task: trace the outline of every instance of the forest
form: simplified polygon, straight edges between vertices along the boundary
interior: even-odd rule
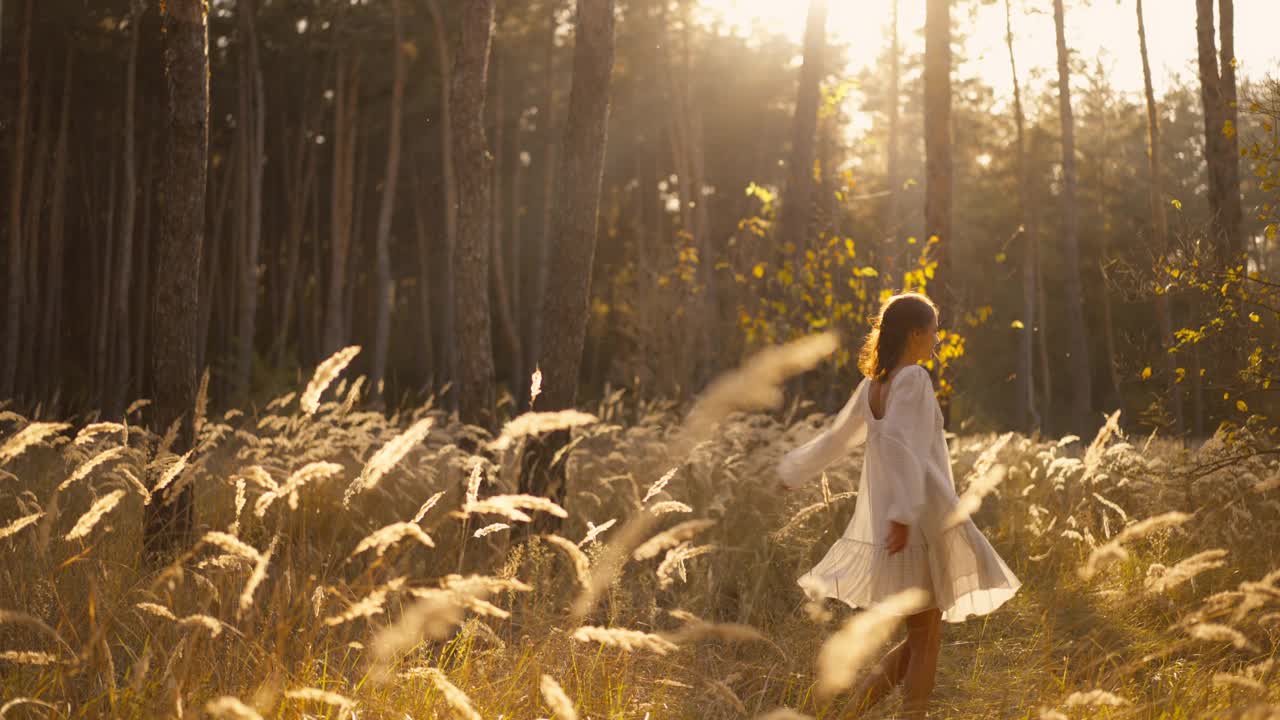
[[[1025,586],[1000,613],[947,628],[932,713],[939,717],[1280,717],[1280,405],[1271,386],[1280,372],[1280,51],[1237,53],[1237,33],[1280,24],[1270,0],[878,0],[860,9],[818,0],[0,0],[0,177],[6,185],[0,272],[0,717],[840,718],[857,712],[847,689],[897,627],[840,604],[808,600],[795,584],[854,515],[862,450],[849,454],[802,491],[779,497],[774,470],[782,454],[821,431],[861,380],[856,351],[887,298],[922,291],[940,306],[940,341],[928,367],[943,413],[957,492]],[[1090,26],[1114,8],[1125,26]],[[1136,86],[1116,68],[1141,67]]]

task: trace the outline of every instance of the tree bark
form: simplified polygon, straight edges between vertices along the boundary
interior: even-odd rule
[[[265,162],[265,103],[257,24],[258,0],[241,0],[244,4],[237,7],[245,44],[241,58],[244,68],[243,78],[246,86],[240,89],[245,100],[239,120],[244,126],[247,193],[247,205],[244,209],[244,242],[239,260],[240,264],[236,332],[237,340],[234,391],[243,398],[250,391],[255,345],[257,310],[258,306],[260,253],[262,226],[263,175]]]
[[[924,125],[926,162],[925,235],[931,243],[934,237],[939,241],[931,247],[937,266],[929,293],[946,307],[955,308],[957,298],[950,273],[951,246],[954,242],[953,229],[953,162],[951,142],[952,95],[951,76],[952,69],[950,0],[927,0],[924,82]],[[950,399],[944,395],[940,400],[946,426],[950,427]]]
[[[457,242],[452,266],[457,286],[457,334],[455,340],[458,357],[457,393],[460,419],[465,423],[490,428],[494,425],[494,380],[489,293],[491,198],[491,156],[485,135],[484,112],[489,55],[494,19],[494,0],[464,0],[461,6],[461,25],[451,80],[452,125],[455,132],[454,168],[458,185]]]
[[[141,3],[135,1],[130,15],[131,35],[126,73],[122,160],[123,164],[122,203],[120,220],[118,265],[115,270],[116,280],[113,303],[116,327],[113,334],[115,352],[114,369],[106,394],[108,416],[113,417],[123,411],[131,365],[130,329],[134,321],[130,312],[135,224],[138,189],[135,116],[137,100],[137,62],[141,35],[142,15]]]
[[[209,101],[206,6],[204,0],[167,0],[161,7],[165,73],[166,142],[160,186],[161,198],[155,260],[157,271],[150,306],[153,339],[150,358],[153,431],[163,434],[174,421],[181,423],[173,452],[181,452],[193,445],[194,433],[190,415],[196,394],[195,333],[197,316],[200,261],[205,215]],[[146,507],[144,515],[144,554],[153,560],[171,552],[189,539],[193,521],[192,491],[188,484],[175,495],[163,494]]]
[[[1091,426],[1092,382],[1079,259],[1078,224],[1076,201],[1076,172],[1073,112],[1071,102],[1069,59],[1065,35],[1065,15],[1062,0],[1054,0],[1054,11],[1057,47],[1059,103],[1062,131],[1063,183],[1062,193],[1064,281],[1069,350],[1068,367],[1072,385],[1070,418],[1072,431],[1081,435],[1088,435]]]
[[[1017,154],[1017,174],[1020,232],[1024,247],[1022,266],[1022,316],[1023,326],[1018,333],[1019,347],[1017,367],[1018,379],[1018,420],[1015,426],[1030,434],[1040,429],[1041,420],[1036,408],[1034,373],[1034,339],[1036,331],[1037,266],[1035,249],[1036,229],[1033,225],[1030,209],[1030,179],[1025,136],[1025,119],[1016,60],[1012,22],[1012,0],[1005,0],[1006,22],[1006,36],[1013,88]]]
[[[393,19],[393,73],[391,107],[388,134],[388,151],[376,240],[376,323],[373,368],[371,375],[371,385],[378,398],[382,397],[382,383],[385,376],[389,349],[391,319],[395,288],[392,276],[389,244],[397,190],[401,149],[401,132],[402,112],[406,74],[405,51],[403,43],[400,0],[391,0]]]
[[[562,279],[544,298],[541,314],[556,325],[546,336],[542,410],[570,409],[575,404],[590,306],[591,282],[596,243],[600,199],[607,139],[611,79],[615,50],[614,0],[577,0],[573,79],[566,119],[556,195],[557,202],[553,228],[553,262]],[[551,497],[562,504],[565,496],[565,469],[563,460],[552,467],[553,455],[569,441],[568,432],[560,431],[535,440],[526,447],[521,482],[522,492]]]
[[[522,376],[522,348],[517,325],[514,317],[506,267],[503,234],[503,218],[505,209],[502,190],[507,171],[504,160],[507,156],[505,137],[506,120],[503,76],[505,72],[502,53],[494,52],[495,91],[494,116],[495,121],[494,156],[492,183],[493,194],[491,236],[491,283],[493,290],[492,297],[500,331],[507,347],[512,383],[519,383]]]
[[[1242,230],[1243,212],[1240,186],[1238,100],[1234,43],[1234,0],[1219,0],[1219,19],[1221,90],[1224,117],[1223,128],[1222,178],[1223,186],[1223,224],[1227,240],[1226,250],[1233,262],[1246,251],[1245,240]]]
[[[822,77],[825,71],[827,0],[810,0],[804,37],[803,64],[800,70],[797,89],[797,97],[792,129],[792,145],[788,169],[787,194],[782,209],[782,241],[791,243],[798,249],[807,249],[811,224],[814,186],[814,160]]]
[[[0,400],[15,396],[18,355],[21,340],[22,320],[25,303],[24,250],[22,227],[22,188],[25,177],[26,137],[30,100],[29,75],[29,60],[33,20],[33,0],[24,2],[24,21],[18,55],[18,99],[14,133],[14,153],[11,163],[8,268],[8,286],[6,312],[6,339],[2,363],[0,363]]]
[[[1135,5],[1147,111],[1149,196],[1156,259],[1155,266],[1159,274],[1165,262],[1169,244],[1167,214],[1164,201],[1160,138],[1161,134],[1159,111],[1154,92],[1146,36],[1143,0],[1136,0]],[[1165,364],[1167,397],[1173,414],[1175,435],[1180,438],[1184,431],[1182,392],[1176,379],[1177,360],[1174,354],[1167,351],[1174,346],[1170,301],[1167,293],[1156,287],[1156,312]]]
[[[540,229],[538,234],[531,296],[526,301],[527,317],[526,367],[537,367],[541,353],[544,319],[539,311],[547,291],[550,276],[551,232],[559,137],[557,133],[555,79],[556,36],[558,27],[557,12],[562,0],[548,0],[548,7],[544,54],[543,96],[538,123],[544,138],[544,147],[542,159],[542,187]],[[522,382],[521,399],[527,398],[530,390]]]
[[[899,248],[901,176],[900,142],[901,126],[900,118],[901,94],[901,52],[899,34],[899,12],[900,0],[892,0],[888,111],[888,139],[886,172],[887,196],[883,221],[884,229],[884,245],[881,250],[880,275],[876,283],[882,290],[900,270],[901,257]]]
[[[1239,226],[1241,217],[1238,169],[1238,142],[1235,137],[1235,74],[1232,59],[1227,59],[1228,52],[1234,53],[1232,29],[1228,23],[1234,20],[1230,0],[1222,0],[1223,26],[1222,30],[1224,67],[1220,74],[1215,35],[1214,0],[1196,0],[1198,62],[1205,127],[1205,155],[1209,181],[1208,196],[1215,252],[1220,262],[1226,262],[1243,247]]]
[[[335,96],[334,156],[332,172],[331,231],[328,292],[326,302],[324,339],[322,354],[328,356],[345,346],[348,341],[345,313],[347,282],[346,274],[352,234],[356,139],[356,116],[358,104],[359,72],[358,61],[345,61],[344,52],[340,51],[336,67],[337,77]]]
[[[41,326],[45,328],[60,327],[62,311],[62,295],[66,214],[66,194],[72,88],[74,73],[74,50],[69,44],[64,66],[61,108],[53,161],[53,173],[48,242],[48,264]],[[42,332],[41,348],[38,357],[39,367],[43,368],[43,381],[39,390],[42,397],[50,397],[57,389],[58,383],[56,378],[61,360],[61,332]]]
[[[437,383],[452,382],[458,378],[457,354],[449,350],[456,335],[457,319],[456,282],[452,270],[457,241],[458,184],[454,161],[453,117],[450,82],[452,63],[445,22],[438,0],[428,0],[428,9],[432,15],[438,67],[441,85],[439,117],[444,201],[444,243],[446,266],[451,271],[443,273],[445,299],[441,327],[442,342],[437,345],[434,365],[440,377]],[[449,405],[456,407],[457,388],[452,387]],[[424,276],[422,280],[424,287],[429,286],[429,278]]]

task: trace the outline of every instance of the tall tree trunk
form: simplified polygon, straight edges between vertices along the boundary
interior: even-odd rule
[[[952,95],[951,76],[952,65],[950,0],[927,0],[924,82],[924,124],[926,163],[925,234],[929,241],[938,240],[933,246],[933,256],[937,263],[931,295],[954,311],[958,299],[950,269],[951,248],[954,243],[953,226],[953,160],[951,142]],[[945,424],[950,427],[950,396],[944,396],[940,398]]]
[[[1223,225],[1227,241],[1226,249],[1233,260],[1246,251],[1245,240],[1242,230],[1243,215],[1239,168],[1238,99],[1236,72],[1237,61],[1234,48],[1234,0],[1219,0],[1219,19],[1221,90],[1223,114],[1223,151],[1222,155]]]
[[[443,369],[435,360],[437,356],[434,345],[433,330],[433,316],[437,310],[433,306],[430,290],[431,267],[430,234],[422,203],[416,201],[413,205],[418,268],[416,290],[419,298],[424,356],[427,361],[427,375],[429,386],[439,386]],[[413,197],[422,197],[424,191],[418,168],[418,163],[410,163]]]
[[[1025,119],[1016,60],[1012,22],[1012,0],[1005,0],[1006,22],[1006,41],[1008,49],[1014,97],[1014,112],[1016,132],[1018,201],[1021,232],[1024,247],[1022,265],[1022,327],[1018,333],[1019,347],[1017,367],[1018,399],[1018,427],[1029,435],[1040,428],[1040,418],[1036,408],[1033,341],[1036,333],[1037,268],[1035,247],[1036,229],[1033,225],[1030,209],[1030,177],[1025,136]]]
[[[35,347],[42,329],[35,324],[44,274],[40,265],[46,190],[49,165],[47,161],[52,132],[54,99],[52,79],[53,75],[51,66],[45,73],[42,81],[37,124],[34,129],[33,157],[42,161],[33,164],[29,185],[28,197],[24,201],[26,217],[24,223],[26,265],[25,294],[29,301],[29,311],[24,313],[21,350],[16,375],[16,387],[25,388],[28,395],[34,398],[33,380],[44,373],[35,365]]]
[[[1085,436],[1091,428],[1092,381],[1079,258],[1076,198],[1076,172],[1073,112],[1071,102],[1069,59],[1065,35],[1065,15],[1062,0],[1054,0],[1054,11],[1057,47],[1059,103],[1062,130],[1063,182],[1062,196],[1063,228],[1062,249],[1065,266],[1065,300],[1069,342],[1068,367],[1072,385],[1070,422],[1072,431]]]
[[[359,60],[345,61],[344,52],[340,50],[336,71],[334,150],[332,178],[330,266],[322,354],[328,356],[345,346],[348,341],[345,313],[347,282],[346,274],[352,233],[356,138],[356,115],[358,104]]]
[[[197,315],[200,261],[205,215],[209,101],[206,3],[202,0],[168,0],[161,5],[165,74],[165,150],[161,177],[160,226],[156,246],[155,267],[164,270],[155,274],[154,295],[150,300],[151,324],[154,333],[150,358],[153,431],[163,434],[174,421],[181,424],[173,450],[180,453],[193,445],[194,431],[191,415],[196,394],[195,335]],[[154,559],[169,553],[189,539],[193,520],[192,488],[188,484],[175,495],[166,492],[146,506],[144,514],[144,555]]]
[[[134,321],[129,310],[132,286],[133,250],[138,189],[135,116],[137,100],[137,61],[140,42],[143,10],[140,2],[134,1],[130,18],[131,35],[126,78],[122,158],[123,162],[122,203],[120,219],[118,265],[115,271],[116,283],[113,302],[116,327],[113,333],[116,352],[113,376],[105,389],[108,415],[114,417],[123,411],[130,374],[130,328]]]
[[[491,237],[491,283],[493,290],[492,298],[500,332],[506,344],[513,387],[523,377],[521,344],[517,324],[514,318],[505,260],[503,184],[508,173],[504,160],[508,155],[505,141],[506,115],[505,111],[504,62],[501,52],[494,52],[495,95],[494,110],[495,123],[492,186],[493,191]]]
[[[15,396],[22,321],[25,303],[24,250],[22,227],[22,188],[25,177],[24,169],[26,157],[26,134],[30,101],[29,74],[29,60],[33,20],[33,0],[24,2],[24,22],[21,31],[18,72],[18,99],[14,133],[14,153],[11,160],[10,209],[8,228],[8,284],[4,350],[3,361],[0,365],[0,400]]]
[[[74,48],[69,44],[64,65],[61,108],[53,161],[53,173],[48,242],[48,264],[41,326],[45,328],[61,327],[66,209],[66,195],[72,91],[74,72]],[[39,392],[42,397],[50,397],[58,385],[57,378],[61,360],[62,334],[57,332],[41,333],[42,339],[38,362],[43,380]]]
[[[888,109],[888,139],[886,173],[887,194],[883,222],[884,230],[880,272],[877,283],[881,290],[893,287],[884,285],[900,272],[902,259],[900,255],[900,199],[902,182],[901,175],[900,143],[901,127],[901,52],[899,34],[899,12],[900,0],[894,0],[892,5]]]
[[[389,246],[398,180],[401,149],[401,120],[406,74],[405,51],[403,44],[400,0],[391,0],[393,19],[393,80],[386,171],[379,213],[376,243],[376,324],[373,368],[371,379],[373,390],[381,401],[383,380],[385,376],[389,349],[391,319],[395,288],[392,276]]]
[[[544,68],[542,105],[539,110],[538,124],[542,131],[544,146],[542,157],[542,188],[540,226],[537,241],[531,297],[526,300],[527,318],[526,367],[537,367],[541,353],[544,320],[540,311],[549,284],[552,240],[551,233],[558,146],[555,82],[556,37],[558,28],[558,11],[562,0],[548,0],[548,6],[544,53]],[[521,399],[528,398],[529,388],[521,382]]]
[[[799,75],[795,113],[793,117],[791,154],[788,167],[787,194],[782,209],[782,240],[802,250],[809,247],[814,187],[814,160],[822,77],[825,71],[827,0],[810,0],[807,14],[802,66]]]
[[[234,384],[236,394],[243,396],[249,394],[254,356],[259,286],[260,247],[261,243],[263,178],[265,162],[265,101],[257,26],[258,0],[245,0],[237,8],[245,43],[240,60],[244,65],[242,94],[248,104],[242,110],[240,121],[244,126],[247,191],[247,206],[244,210],[244,241],[240,261],[236,330],[237,344]]]
[[[466,423],[488,428],[494,425],[494,371],[491,338],[489,287],[491,200],[491,157],[485,136],[484,111],[489,54],[494,20],[494,0],[464,0],[461,7],[461,25],[451,80],[452,121],[456,147],[453,159],[458,186],[457,243],[452,266],[457,285],[457,335],[454,339],[458,356],[457,393],[460,419]]]
[[[1142,64],[1147,115],[1148,147],[1149,197],[1157,269],[1165,262],[1169,242],[1167,217],[1164,200],[1161,154],[1161,133],[1158,107],[1155,96],[1147,47],[1143,0],[1136,0],[1139,46]],[[1182,392],[1176,379],[1177,357],[1167,350],[1174,346],[1170,301],[1167,293],[1157,286],[1156,291],[1156,313],[1165,365],[1167,398],[1173,415],[1175,435],[1180,438],[1184,431]]]
[[[565,125],[553,233],[553,261],[562,279],[544,299],[541,314],[557,324],[546,336],[542,410],[570,409],[575,404],[590,308],[591,284],[607,136],[611,78],[615,52],[614,25],[614,0],[577,0],[573,79]],[[565,494],[565,462],[550,466],[555,453],[569,441],[567,430],[545,436],[527,446],[521,481],[521,491],[551,498],[563,504]]]
[[[454,161],[453,117],[450,82],[452,65],[451,56],[444,18],[438,0],[428,0],[428,8],[432,16],[438,68],[441,80],[440,109],[439,116],[444,203],[444,252],[448,272],[443,273],[445,299],[441,327],[442,342],[437,345],[434,366],[438,375],[436,383],[453,382],[458,378],[457,353],[451,351],[457,328],[456,280],[451,270],[457,245],[458,185]],[[455,385],[450,392],[450,406],[456,407],[457,389]],[[425,287],[429,285],[429,278],[424,276],[421,280]]]
[[[1196,0],[1198,62],[1205,127],[1205,155],[1209,181],[1208,196],[1215,252],[1220,262],[1226,262],[1242,244],[1239,235],[1239,203],[1238,158],[1235,150],[1235,123],[1227,124],[1235,114],[1229,112],[1229,94],[1234,96],[1234,69],[1230,60],[1220,75],[1215,36],[1214,0]],[[1228,48],[1224,45],[1233,45],[1231,28],[1222,28],[1224,61]],[[1225,20],[1234,19],[1229,0],[1224,0]],[[1225,80],[1229,77],[1231,86],[1228,90]]]

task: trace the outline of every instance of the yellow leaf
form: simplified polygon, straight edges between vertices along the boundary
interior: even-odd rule
[[[1248,412],[1248,407],[1244,400],[1237,400],[1236,404],[1236,408],[1241,412]]]
[[[1011,327],[1015,329],[1022,329],[1025,327],[1023,322],[1019,320],[1013,320],[1011,323]]]
[[[1006,253],[1001,252],[996,254],[995,259],[997,263],[1003,263],[1006,261],[1007,257]]]
[[[1174,208],[1180,211],[1182,209],[1182,205],[1181,201],[1177,199],[1173,199],[1171,202]]]
[[[1249,314],[1249,318],[1252,322],[1256,323],[1260,322],[1260,316],[1255,312]]]
[[[1143,380],[1149,379],[1152,374],[1152,370],[1150,366],[1146,366],[1142,371],[1141,376]]]
[[[762,278],[764,274],[765,267],[765,263],[759,263],[755,265],[752,271],[753,276],[757,278]]]

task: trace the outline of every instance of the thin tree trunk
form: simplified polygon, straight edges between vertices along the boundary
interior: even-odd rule
[[[900,143],[901,125],[900,119],[901,93],[900,83],[901,69],[901,52],[899,36],[899,10],[900,0],[894,0],[892,5],[888,111],[888,139],[886,173],[887,196],[883,221],[884,231],[884,246],[881,252],[881,266],[877,285],[883,289],[900,270],[899,246],[901,177]]]
[[[149,133],[143,163],[143,175],[139,189],[143,199],[142,222],[139,238],[140,251],[137,265],[139,276],[138,288],[134,295],[138,306],[145,308],[146,301],[151,295],[151,284],[153,280],[153,274],[151,270],[151,253],[153,229],[154,203],[152,194],[155,158],[154,145],[155,133]],[[143,388],[146,380],[146,367],[142,359],[146,357],[147,340],[150,329],[148,312],[141,312],[137,314],[137,324],[133,333],[134,338],[133,353],[133,375],[130,386],[136,393]],[[131,398],[124,396],[126,402]]]
[[[1139,45],[1143,70],[1148,132],[1149,205],[1152,216],[1156,260],[1154,265],[1158,268],[1164,265],[1169,243],[1167,217],[1164,200],[1161,154],[1161,133],[1158,108],[1154,92],[1146,38],[1143,0],[1136,0]],[[1165,364],[1167,397],[1174,417],[1174,433],[1180,439],[1184,432],[1184,425],[1182,393],[1176,378],[1177,356],[1167,351],[1174,346],[1170,301],[1167,293],[1156,287],[1156,314]]]
[[[400,0],[391,0],[393,19],[393,72],[391,110],[389,125],[388,151],[376,240],[376,323],[373,366],[371,384],[380,401],[382,394],[382,383],[385,378],[390,339],[391,319],[395,288],[392,276],[389,244],[397,190],[401,149],[401,124],[406,73],[405,50],[403,43]]]
[[[430,235],[421,202],[413,203],[418,266],[418,276],[416,290],[419,297],[424,356],[428,361],[427,374],[429,385],[438,386],[442,367],[433,361],[437,357],[433,340],[433,306],[430,293],[431,264],[430,259]],[[410,163],[414,197],[423,197],[423,189],[417,163]]]
[[[334,103],[335,111],[334,147],[331,211],[331,241],[329,261],[329,278],[326,304],[324,337],[322,354],[328,356],[345,346],[349,339],[346,332],[345,305],[347,282],[346,273],[352,233],[356,137],[356,116],[359,80],[358,61],[345,62],[344,52],[340,51],[337,66],[337,79]]]
[[[61,106],[58,131],[53,160],[53,173],[48,242],[48,258],[42,328],[59,328],[61,321],[66,209],[66,195],[72,91],[74,72],[74,50],[72,45],[68,45],[64,67]],[[38,361],[43,381],[39,390],[42,397],[49,397],[57,388],[57,377],[61,359],[62,334],[57,332],[41,332],[42,342]]]
[[[110,339],[113,326],[113,304],[110,300],[115,292],[116,274],[114,270],[117,240],[116,210],[120,184],[113,181],[118,168],[117,159],[112,159],[108,179],[106,215],[102,228],[104,239],[99,270],[101,276],[100,297],[107,300],[97,305],[96,344],[94,356],[94,382],[93,397],[99,406],[105,405],[107,398],[106,392],[111,379],[112,358],[110,351]]]
[[[546,337],[542,409],[553,410],[569,409],[575,404],[590,308],[591,283],[607,137],[611,77],[615,50],[614,27],[614,0],[577,0],[573,79],[565,125],[553,233],[553,261],[562,279],[544,299],[541,314],[556,322],[555,331]],[[520,484],[523,492],[565,501],[565,462],[550,465],[555,455],[570,440],[567,430],[541,437],[527,446]]]
[[[1242,230],[1243,215],[1239,165],[1239,143],[1238,100],[1234,43],[1234,0],[1218,0],[1219,7],[1220,65],[1221,78],[1220,87],[1223,113],[1222,140],[1223,225],[1227,240],[1226,249],[1233,261],[1236,257],[1245,252],[1245,240]]]
[[[257,26],[258,6],[256,0],[243,0],[244,4],[238,8],[245,45],[242,56],[246,86],[241,91],[247,101],[240,119],[245,126],[247,198],[244,221],[244,241],[240,263],[236,329],[237,345],[234,385],[236,394],[244,396],[250,392],[255,345],[262,222],[263,175],[265,163],[265,98]]]
[[[924,123],[926,166],[925,233],[933,248],[932,254],[937,266],[932,284],[937,287],[931,294],[945,306],[954,308],[958,299],[950,269],[951,248],[955,240],[953,233],[953,162],[951,140],[952,97],[951,74],[951,0],[927,0],[926,15],[926,39],[924,81]],[[943,396],[940,401],[946,427],[950,427],[950,397]]]
[[[34,322],[38,314],[43,274],[40,269],[42,229],[49,164],[46,160],[52,133],[54,103],[51,67],[41,83],[41,99],[39,103],[38,121],[34,129],[35,141],[33,157],[42,160],[33,165],[29,186],[29,197],[24,201],[26,217],[24,223],[26,266],[25,294],[30,300],[30,311],[24,313],[21,351],[16,373],[17,387],[26,388],[28,394],[34,395],[33,380],[43,374],[35,363],[35,353],[38,336],[43,331]]]
[[[1026,145],[1025,119],[1016,60],[1012,22],[1012,0],[1005,0],[1006,20],[1006,37],[1013,85],[1017,154],[1017,179],[1020,223],[1024,249],[1022,265],[1022,313],[1023,327],[1019,330],[1018,377],[1018,426],[1028,435],[1040,429],[1041,421],[1036,409],[1033,342],[1036,331],[1037,268],[1035,247],[1036,229],[1033,225],[1030,210],[1030,177]]]
[[[484,130],[484,109],[490,48],[494,19],[494,0],[464,0],[461,7],[461,26],[451,80],[452,125],[455,132],[456,151],[453,158],[458,186],[457,244],[452,267],[457,285],[457,335],[454,339],[458,355],[457,393],[460,419],[466,423],[488,428],[494,425],[494,375],[489,294],[491,229],[491,158]]]
[[[804,40],[803,63],[799,73],[797,96],[792,128],[792,145],[788,169],[787,192],[782,209],[782,240],[802,250],[809,247],[814,187],[814,159],[817,130],[821,80],[825,70],[827,0],[809,0]]]
[[[457,322],[456,283],[452,270],[457,244],[458,184],[454,161],[453,116],[450,83],[452,66],[450,48],[444,18],[438,0],[428,0],[428,9],[432,15],[438,67],[441,80],[440,107],[439,117],[444,201],[444,233],[445,266],[450,270],[443,273],[445,299],[441,326],[442,340],[435,349],[437,353],[434,365],[438,374],[437,383],[454,382],[458,379],[457,354],[450,351],[456,334]],[[457,388],[453,387],[449,395],[449,406],[457,407]],[[422,277],[423,286],[429,285],[429,278]]]
[[[1079,263],[1078,222],[1076,203],[1076,171],[1073,112],[1071,102],[1069,60],[1065,34],[1065,15],[1062,0],[1054,0],[1054,8],[1057,45],[1059,101],[1062,130],[1063,179],[1062,199],[1063,225],[1063,257],[1065,264],[1065,302],[1068,328],[1067,339],[1069,344],[1068,365],[1072,385],[1071,402],[1071,430],[1085,436],[1091,429],[1092,379]]]
[[[1206,140],[1204,149],[1209,181],[1208,197],[1215,251],[1219,261],[1224,262],[1230,255],[1234,243],[1227,204],[1227,184],[1225,155],[1228,145],[1224,134],[1227,119],[1225,98],[1218,66],[1214,21],[1214,0],[1196,0],[1198,61]]]
[[[33,0],[24,2],[24,22],[22,26],[18,65],[18,105],[14,133],[14,152],[11,162],[8,269],[9,286],[7,296],[4,354],[0,370],[0,400],[15,396],[18,355],[21,339],[21,327],[25,304],[24,249],[22,226],[22,187],[25,176],[24,169],[26,157],[26,134],[30,101],[29,74],[29,60],[33,20]]]
[[[550,274],[550,259],[552,242],[551,230],[554,201],[555,173],[558,163],[558,140],[556,120],[555,73],[555,41],[558,25],[557,12],[561,0],[549,0],[545,42],[543,104],[540,112],[539,123],[544,138],[541,219],[536,258],[532,297],[527,300],[528,353],[524,366],[539,367],[544,329],[544,319],[539,311],[547,292]],[[522,397],[528,396],[528,389],[522,386]]]
[[[160,231],[156,245],[156,280],[150,306],[154,336],[150,358],[153,431],[163,434],[174,421],[181,425],[172,451],[181,453],[193,445],[194,431],[191,415],[196,394],[195,333],[199,298],[198,283],[205,214],[209,101],[206,5],[203,0],[169,0],[161,5],[165,72],[166,144],[161,178]],[[163,493],[144,509],[144,554],[155,561],[189,540],[193,519],[192,486],[186,485],[177,494]]]
[[[104,388],[108,415],[113,417],[123,411],[131,365],[130,328],[133,322],[130,310],[132,284],[133,250],[138,189],[135,117],[137,100],[137,61],[141,34],[142,16],[141,3],[134,1],[130,18],[131,35],[126,78],[122,158],[123,166],[122,206],[120,219],[118,265],[115,271],[116,281],[113,300],[115,329],[112,333],[116,352],[113,373],[108,382],[109,388]]]
[[[518,328],[514,318],[507,277],[503,237],[503,219],[505,208],[502,195],[502,189],[507,173],[504,160],[507,156],[505,141],[504,64],[501,52],[494,52],[495,117],[494,168],[492,179],[493,193],[491,239],[491,281],[498,325],[507,346],[512,383],[518,383],[523,374],[521,358],[522,351]]]

